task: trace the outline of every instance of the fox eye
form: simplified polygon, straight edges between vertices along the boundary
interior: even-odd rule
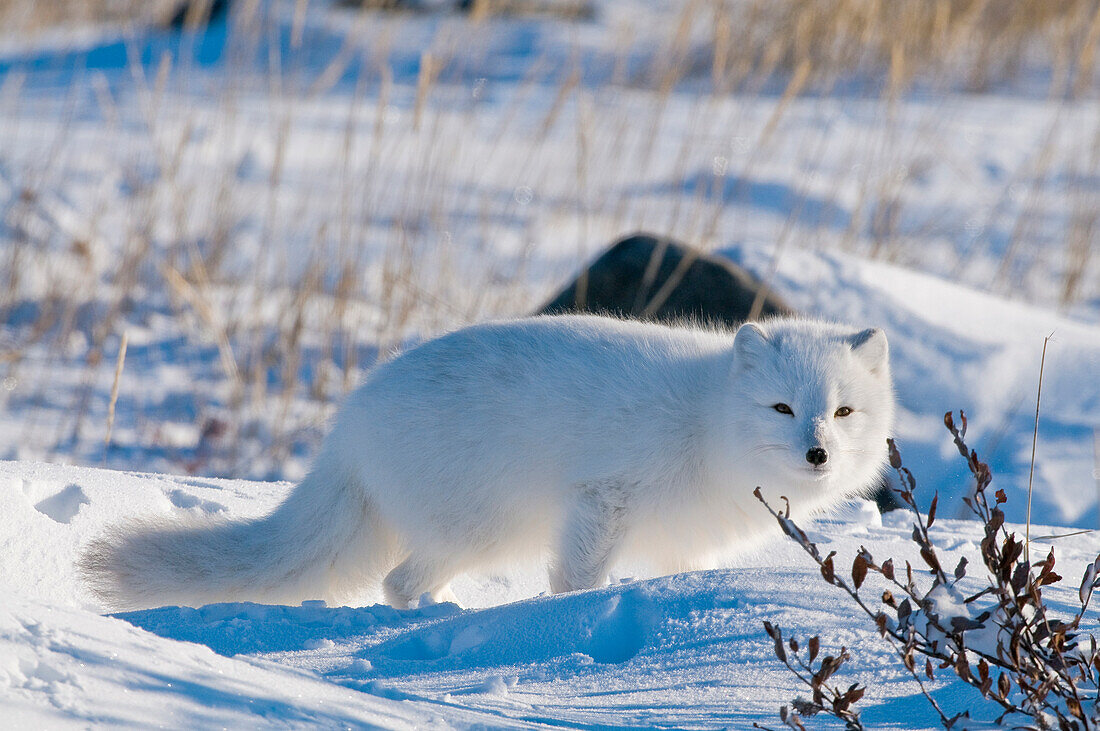
[[[782,403],[776,403],[772,408],[779,413],[793,416],[793,412],[788,404]]]
[[[844,406],[838,408],[834,414],[834,417],[841,418],[849,416],[853,411],[850,407]]]

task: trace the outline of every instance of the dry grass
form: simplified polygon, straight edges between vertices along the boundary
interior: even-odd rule
[[[342,45],[321,68],[274,57],[265,73],[247,61],[277,22],[263,4],[238,3],[225,72],[197,109],[189,109],[189,65],[165,55],[154,66],[134,66],[124,96],[100,75],[75,76],[61,121],[34,153],[0,152],[0,213],[5,233],[0,255],[0,313],[8,334],[0,342],[3,377],[36,384],[28,402],[47,401],[52,384],[35,374],[50,364],[82,363],[83,375],[46,448],[62,455],[104,439],[97,398],[107,389],[121,334],[152,311],[187,343],[196,373],[209,361],[218,368],[193,384],[196,442],[169,454],[193,471],[260,474],[314,442],[332,405],[374,361],[410,338],[492,315],[527,312],[580,260],[622,232],[647,227],[711,247],[741,228],[741,182],[723,194],[728,181],[752,181],[778,153],[821,161],[829,151],[823,138],[789,139],[785,124],[796,107],[812,95],[858,96],[881,108],[883,123],[860,168],[836,170],[823,187],[856,189],[846,232],[808,226],[801,216],[812,180],[792,182],[795,200],[775,244],[831,245],[920,266],[913,244],[940,232],[938,215],[922,230],[906,222],[903,189],[936,125],[914,133],[895,117],[898,99],[910,89],[979,89],[1040,81],[1046,95],[1062,100],[1094,94],[1100,1],[982,0],[824,0],[812,3],[730,0],[686,3],[665,30],[623,28],[611,71],[594,82],[567,56],[534,60],[519,81],[496,85],[503,102],[485,102],[494,82],[478,77],[492,63],[472,50],[494,30],[493,2],[440,23],[412,82],[396,78],[385,60],[406,19],[374,12],[350,16]],[[1052,206],[1049,178],[1070,169],[1064,275],[1051,299],[1067,305],[1094,295],[1095,247],[1100,124],[1066,152],[1064,118],[1058,117],[1027,168],[1005,183],[1005,199],[1025,199],[991,288],[1020,290],[1029,262],[1049,246],[1036,227]],[[61,193],[74,166],[80,108],[123,147],[100,156],[122,197],[105,190],[74,203]],[[0,24],[33,30],[134,16],[128,2],[58,3],[0,0]],[[126,392],[130,363],[121,386],[119,425],[131,421],[129,440],[138,449],[159,447],[163,415]],[[15,71],[0,79],[0,114],[13,138],[25,139],[36,115],[23,79]],[[656,204],[635,190],[640,180],[689,180],[700,168],[713,174]],[[570,261],[534,262],[548,236],[578,244]],[[39,412],[25,405],[27,442],[42,431]],[[752,119],[729,96],[733,90],[768,113]],[[296,14],[289,52],[308,46]],[[958,266],[983,250],[980,232]],[[317,120],[340,131],[317,136]]]
[[[865,74],[891,93],[898,93],[914,81],[962,83],[971,90],[982,90],[997,82],[1012,81],[1030,59],[1052,69],[1052,89],[1082,94],[1092,83],[1097,43],[1100,38],[1100,4],[1092,0],[1071,0],[1055,3],[1032,0],[822,0],[815,2],[768,2],[764,0],[727,0],[715,9],[712,67],[716,81],[726,85],[781,70],[795,71],[803,67],[818,83],[833,84],[855,73]]]
[[[59,0],[46,2],[29,0],[0,0],[0,27],[20,34],[48,30],[81,28],[94,23],[130,23],[141,24],[162,22],[171,17],[180,4],[179,0]]]

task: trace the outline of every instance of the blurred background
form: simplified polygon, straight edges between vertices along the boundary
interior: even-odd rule
[[[301,478],[340,399],[373,364],[412,342],[472,321],[533,312],[612,240],[638,229],[668,235],[744,264],[805,313],[879,322],[896,297],[912,306],[892,319],[903,413],[899,429],[924,460],[949,453],[935,420],[961,406],[985,419],[981,446],[1017,482],[1025,481],[1041,337],[1025,351],[957,339],[916,321],[976,318],[978,328],[1011,330],[1013,321],[1095,323],[1100,312],[1100,78],[1100,0],[472,0],[240,0],[182,3],[172,0],[0,0],[0,458],[61,461],[147,471],[284,479]],[[1039,479],[1060,494],[1044,517],[1094,526],[1100,479],[1100,368],[1093,349],[1076,369],[1058,365],[1051,409],[1068,463],[1054,459]],[[935,281],[965,288],[962,300],[919,283]],[[967,309],[988,305],[1000,314],[993,325]],[[936,485],[965,477],[940,470]]]

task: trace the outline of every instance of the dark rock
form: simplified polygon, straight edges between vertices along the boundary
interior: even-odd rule
[[[541,309],[539,313],[594,312],[630,318],[670,322],[690,320],[734,327],[748,319],[763,285],[745,270],[728,260],[710,255],[670,239],[637,232],[616,243]],[[759,307],[759,317],[796,314],[777,294],[765,291]]]
[[[165,28],[182,29],[192,30],[205,27],[211,23],[223,21],[228,15],[231,0],[183,0],[176,4],[173,11],[164,23]]]
[[[589,0],[486,0],[482,8],[478,8],[478,0],[458,0],[457,7],[463,12],[473,14],[483,9],[486,14],[512,16],[540,16],[566,18],[576,20],[591,20],[596,16],[595,5]]]
[[[564,18],[574,20],[592,20],[596,15],[596,9],[592,0],[487,0],[483,3],[473,0],[450,0],[446,2],[432,2],[428,0],[337,0],[338,6],[397,12],[434,13],[454,11],[473,16],[536,17]]]
[[[894,510],[906,507],[894,487],[897,481],[889,477],[884,477],[878,486],[871,497],[875,502],[881,514]]]

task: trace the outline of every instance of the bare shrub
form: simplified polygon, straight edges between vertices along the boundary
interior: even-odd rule
[[[991,470],[964,441],[967,423],[962,411],[958,427],[949,411],[943,420],[975,481],[974,493],[964,501],[983,526],[981,549],[983,589],[967,594],[959,584],[967,574],[968,561],[964,556],[949,574],[941,563],[929,531],[936,518],[937,494],[932,498],[926,514],[920,514],[914,494],[917,481],[903,464],[895,442],[890,440],[890,462],[900,481],[899,495],[914,515],[913,539],[933,581],[927,589],[917,578],[921,571],[906,562],[904,572],[889,559],[879,564],[863,546],[852,562],[850,580],[837,572],[833,552],[824,557],[804,531],[789,518],[789,506],[782,512],[771,509],[758,488],[755,493],[783,529],[817,563],[824,581],[842,590],[873,623],[880,636],[889,643],[947,729],[965,729],[971,709],[950,715],[929,694],[924,681],[934,681],[936,670],[946,670],[977,690],[999,714],[994,723],[1017,728],[1023,722],[1040,729],[1075,731],[1099,727],[1100,652],[1095,636],[1081,631],[1081,623],[1095,588],[1100,587],[1100,556],[1086,568],[1079,584],[1078,609],[1069,617],[1056,617],[1044,601],[1042,588],[1059,582],[1053,549],[1033,566],[1027,561],[1024,541],[1005,528],[1005,516],[999,506],[1007,500],[1002,489],[990,496]],[[843,720],[851,728],[860,728],[857,714],[851,707],[863,695],[854,684],[845,695],[825,683],[849,656],[843,648],[806,681],[811,667],[799,658],[793,666],[783,649],[780,629],[765,622],[765,629],[775,641],[777,657],[814,691],[813,700],[796,703],[793,712],[783,708],[781,718],[791,728],[803,728],[801,717],[823,712]],[[875,601],[860,592],[870,571],[882,575],[888,587]],[[808,657],[811,664],[820,640],[816,636],[809,642]]]

